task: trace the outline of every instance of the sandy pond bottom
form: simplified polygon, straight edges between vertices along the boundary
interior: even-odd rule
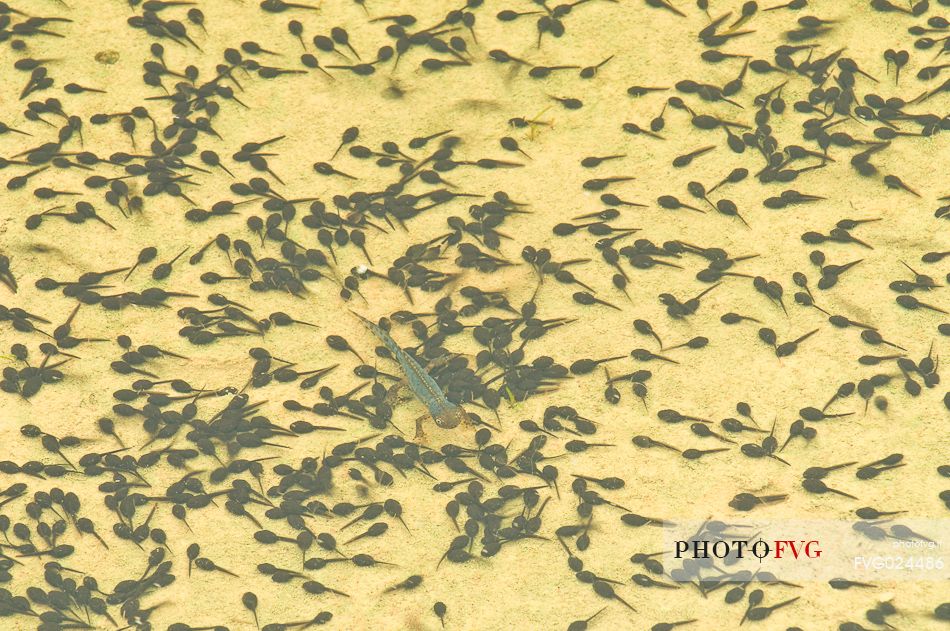
[[[899,136],[871,159],[880,173],[862,178],[850,158],[871,146],[881,122],[828,113],[829,131],[847,133],[821,158],[793,161],[788,169],[819,165],[787,183],[759,181],[765,158],[756,147],[732,152],[723,129],[697,129],[686,110],[663,105],[674,95],[695,112],[754,128],[756,96],[779,86],[787,108],[769,122],[778,145],[822,149],[801,135],[806,119],[827,117],[794,109],[814,87],[809,77],[756,65],[730,104],[673,89],[682,79],[722,86],[737,77],[747,57],[776,64],[774,52],[804,15],[830,20],[827,32],[802,42],[796,65],[840,50],[877,81],[852,73],[858,103],[869,93],[911,100],[942,82],[916,78],[941,46],[921,51],[907,30],[947,11],[936,1],[922,17],[873,11],[868,2],[813,1],[801,11],[759,9],[740,29],[752,31],[713,49],[741,56],[708,64],[697,35],[710,19],[691,2],[672,0],[685,18],[636,0],[579,2],[563,19],[564,36],[537,38],[538,3],[493,0],[471,10],[475,23],[438,24],[457,2],[324,2],[315,10],[264,11],[257,2],[153,3],[160,20],[182,22],[194,43],[152,37],[128,23],[144,9],[119,2],[33,0],[9,5],[32,16],[69,18],[40,27],[60,34],[24,37],[25,50],[0,50],[0,121],[26,134],[0,134],[4,180],[31,172],[21,153],[57,139],[62,116],[23,117],[27,102],[54,97],[84,124],[58,151],[131,154],[130,164],[144,164],[153,136],[147,117],[126,135],[120,115],[94,126],[89,117],[145,106],[161,132],[173,121],[165,90],[142,83],[151,43],[162,41],[169,93],[193,64],[200,85],[213,77],[225,51],[251,40],[267,51],[245,56],[264,66],[307,71],[269,79],[239,68],[225,81],[244,106],[219,96],[213,134],[199,133],[180,189],[195,203],[167,194],[144,197],[143,209],[126,218],[83,180],[124,174],[119,164],[47,169],[2,196],[0,242],[19,291],[0,286],[0,303],[47,319],[35,326],[49,334],[74,311],[76,299],[34,286],[41,277],[73,282],[83,273],[128,267],[143,248],[157,247],[157,257],[125,280],[124,272],[104,278],[103,296],[157,287],[187,294],[160,307],[83,305],[70,323],[72,337],[105,339],[62,350],[77,356],[61,366],[62,378],[29,398],[0,392],[0,461],[66,464],[19,428],[32,423],[48,434],[83,439],[62,453],[74,464],[86,453],[117,449],[116,439],[100,434],[97,420],[110,417],[133,459],[155,450],[194,448],[183,428],[173,439],[149,437],[141,416],[119,417],[113,394],[143,376],[118,374],[109,365],[122,358],[117,335],[175,353],[137,367],[163,379],[183,379],[195,388],[245,388],[253,365],[248,349],[261,346],[302,372],[340,364],[319,383],[340,395],[360,385],[355,356],[328,348],[326,337],[340,335],[381,372],[400,375],[398,364],[373,356],[374,338],[346,308],[375,319],[403,310],[427,314],[447,295],[459,309],[464,286],[503,293],[516,309],[534,296],[539,318],[571,321],[525,346],[526,362],[545,354],[567,368],[576,360],[624,356],[604,366],[615,376],[643,369],[652,373],[642,400],[623,382],[617,404],[606,402],[604,368],[560,382],[552,391],[516,402],[504,396],[495,416],[477,401],[465,407],[499,429],[490,438],[515,458],[533,439],[520,421],[541,423],[549,406],[570,406],[597,427],[590,437],[553,431],[540,451],[559,472],[557,487],[525,473],[503,481],[471,460],[490,498],[502,484],[539,487],[542,538],[512,541],[489,559],[477,537],[467,563],[438,562],[458,533],[444,507],[466,485],[438,494],[433,484],[470,477],[439,464],[403,474],[386,464],[392,485],[376,484],[371,467],[351,461],[335,469],[333,487],[313,498],[332,506],[399,501],[404,525],[387,514],[346,527],[349,518],[307,516],[305,528],[344,541],[383,521],[388,532],[340,547],[347,557],[363,553],[390,564],[364,569],[345,561],[306,571],[293,543],[261,544],[251,521],[228,513],[223,496],[177,521],[167,500],[139,506],[130,522],[164,530],[175,582],[140,598],[155,630],[182,622],[197,628],[255,629],[241,594],[256,593],[260,624],[304,621],[329,610],[333,629],[440,629],[432,604],[444,602],[446,629],[563,629],[606,608],[589,622],[590,629],[648,629],[657,623],[691,621],[684,629],[738,628],[748,600],[727,605],[723,588],[704,596],[693,584],[674,589],[637,586],[630,577],[649,573],[630,556],[664,550],[663,529],[624,525],[628,512],[675,522],[740,519],[858,521],[858,507],[904,512],[893,523],[930,524],[943,549],[900,554],[948,558],[947,508],[937,495],[950,485],[936,470],[950,460],[944,384],[909,395],[896,362],[862,365],[861,355],[933,357],[939,374],[948,349],[940,310],[901,308],[887,284],[925,274],[944,286],[947,262],[922,262],[925,253],[950,250],[945,221],[933,216],[946,194],[947,134]],[[211,246],[197,265],[188,259],[218,234],[252,244],[256,258],[281,257],[279,244],[251,232],[246,220],[269,215],[260,198],[241,198],[228,187],[258,176],[284,199],[319,198],[333,210],[335,197],[382,190],[399,176],[343,149],[331,165],[352,178],[316,174],[348,127],[360,128],[356,144],[381,153],[389,140],[417,167],[438,144],[410,150],[410,139],[449,130],[459,139],[452,160],[510,160],[517,168],[456,167],[438,185],[414,179],[405,190],[417,195],[438,188],[486,197],[458,197],[397,225],[364,228],[371,262],[353,245],[326,247],[303,221],[310,202],[299,202],[286,234],[302,246],[322,250],[332,263],[296,297],[284,290],[253,291],[246,279],[204,284],[202,273],[231,276],[239,251]],[[850,620],[878,630],[864,612],[888,601],[898,612],[886,620],[901,630],[941,629],[933,610],[947,599],[947,572],[876,577],[871,588],[831,589],[819,566],[788,584],[761,584],[765,606],[800,598],[745,628],[824,630]],[[122,540],[112,532],[120,517],[105,504],[109,476],[70,472],[60,479],[0,473],[0,490],[25,482],[27,496],[0,499],[0,514],[27,525],[37,549],[47,548],[26,508],[34,493],[57,487],[74,494],[109,548],[70,524],[58,542],[76,547],[61,565],[94,576],[106,595],[122,580],[141,578],[154,543]],[[498,251],[464,231],[461,240],[511,264],[491,272],[455,268],[461,250],[449,243],[431,268],[460,275],[439,292],[401,291],[385,280],[369,279],[345,302],[338,283],[357,265],[384,274],[410,246],[446,235],[448,217],[463,217],[498,190],[522,205],[501,224]],[[553,226],[603,209],[602,192],[645,206],[619,206],[613,229],[636,228],[615,246],[676,241],[743,257],[717,285],[688,317],[671,318],[660,294],[685,301],[713,285],[695,278],[709,261],[689,252],[642,270],[621,259],[629,299],[612,284],[613,273],[585,228],[559,238]],[[245,389],[257,412],[283,428],[300,419],[345,430],[276,437],[238,457],[261,460],[263,490],[279,483],[273,467],[323,457],[342,442],[383,437],[363,419],[288,410],[284,402],[318,403],[319,388],[301,389],[301,379]],[[356,62],[347,46],[321,52],[312,40],[342,26],[364,62],[392,41],[381,18],[412,13],[411,33],[431,29],[465,44],[457,55],[417,46],[363,77],[343,69],[307,69],[288,21],[299,20],[305,49],[325,67]],[[841,384],[890,374],[867,404],[857,393],[827,409],[843,417],[807,423],[818,435],[794,440],[776,458],[749,458],[738,448],[765,435],[729,434],[719,424],[746,402],[756,422],[783,443],[803,407],[821,408]],[[278,310],[306,323],[196,346],[180,335],[182,308],[213,309],[205,296],[221,292],[257,321]],[[230,456],[219,442],[218,459],[203,454],[178,466],[163,460],[142,471],[144,496],[157,498],[187,473],[211,492],[230,487],[208,478]],[[805,492],[800,479],[808,467],[871,462],[899,452],[903,466],[862,481],[849,466],[826,477],[826,485],[857,497]],[[555,530],[583,524],[590,546],[579,552],[574,536],[563,543],[637,612],[602,597],[572,572]],[[3,587],[18,595],[43,582],[43,558],[21,557],[13,527],[0,538],[0,554],[17,561]],[[522,257],[524,247],[549,248],[554,262],[589,258],[567,269],[590,289],[538,276]],[[794,272],[807,274],[815,305],[876,329],[887,344],[870,344],[857,327],[835,328],[821,311],[797,303]],[[596,491],[611,504],[596,505],[588,521],[571,486],[576,475],[624,479],[622,489]],[[733,201],[742,219],[723,215],[688,193],[689,181],[711,187],[739,167],[751,174],[709,196]],[[45,334],[20,330],[0,321],[1,352],[24,343],[31,367],[41,365]],[[69,213],[83,199],[115,230],[92,219],[77,225],[53,214],[28,231],[26,218],[63,203]],[[829,233],[841,219],[875,219],[849,230],[862,243],[805,244],[803,232]],[[590,66],[610,57],[591,80],[568,68],[532,79],[525,64],[490,60],[495,49],[535,66]],[[43,60],[54,86],[18,99],[31,74],[12,67],[27,58]],[[819,269],[808,257],[818,248],[834,266],[859,260],[831,289],[818,289]],[[441,429],[428,426],[428,446],[475,445],[471,428]],[[394,405],[392,423],[410,440],[421,403],[406,397]],[[701,419],[737,444],[694,435],[688,422],[666,423],[662,409]],[[467,328],[444,343],[473,367],[480,348]],[[664,447],[643,450],[632,441],[639,434],[683,450],[729,448],[692,461]],[[745,514],[728,505],[737,493],[788,497]],[[772,328],[779,344],[818,331],[784,358],[760,340],[759,327]],[[762,202],[790,188],[821,200],[772,210]],[[232,158],[243,144],[281,138],[261,149],[269,169]],[[186,211],[244,199],[229,215],[189,223]],[[742,3],[710,1],[709,13],[727,29],[741,15]],[[298,532],[251,503],[246,506],[263,528],[291,538]],[[945,92],[900,109],[907,114],[947,114]],[[238,576],[189,568],[186,547],[198,542],[201,555]],[[264,562],[307,575],[278,585],[257,568]],[[882,54],[889,49],[911,52],[898,84]],[[950,308],[943,286],[909,294],[938,309]],[[784,307],[754,288],[754,275],[782,285]],[[228,398],[199,399],[196,419],[211,420]],[[34,616],[0,617],[1,629],[36,629]],[[663,111],[661,137],[624,132],[624,122],[645,129]],[[166,280],[152,281],[151,270],[187,248]],[[514,313],[489,309],[459,318],[466,326]],[[391,332],[400,345],[416,347],[411,327],[396,323]],[[656,200],[666,194],[707,212],[664,208]],[[306,593],[303,580],[314,580],[348,595]],[[467,62],[433,72],[420,67],[426,58]],[[201,151],[215,151],[232,174],[200,162]],[[571,296],[580,290],[618,307],[578,304]],[[673,166],[674,157],[711,146],[685,169]],[[629,354],[638,347],[676,361],[636,361]],[[633,320],[648,321],[666,347],[633,329]],[[604,445],[573,454],[564,445],[577,438]],[[414,574],[424,578],[415,589],[384,592]],[[43,200],[33,192],[43,187],[80,194]],[[885,186],[883,175],[895,175],[918,195]],[[699,336],[709,339],[703,349],[670,348]],[[589,170],[583,157],[623,155]],[[585,181],[630,176],[592,192]],[[142,194],[147,179],[126,178],[130,195]],[[498,511],[508,522],[522,510],[518,500]],[[719,319],[728,312],[754,319],[728,326]],[[537,12],[508,22],[495,17],[504,11]],[[849,73],[832,64],[826,89]],[[898,119],[896,130],[919,133],[921,125]],[[67,83],[106,90],[70,95]],[[524,129],[509,125],[515,116],[541,122]],[[667,88],[632,98],[630,86]],[[205,29],[187,20],[193,8],[202,10]],[[91,628],[114,629],[104,617],[90,617]],[[304,557],[338,557],[313,545]],[[3,366],[22,370],[27,364],[5,357]],[[16,25],[27,18],[13,11],[2,15]],[[507,135],[524,154],[498,144]],[[124,628],[119,605],[109,613]],[[479,370],[486,382],[501,370]]]

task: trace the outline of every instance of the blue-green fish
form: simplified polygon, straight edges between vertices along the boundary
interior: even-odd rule
[[[351,311],[383,343],[400,365],[405,375],[409,387],[413,393],[427,408],[431,417],[438,426],[445,429],[455,428],[464,420],[470,420],[466,411],[460,406],[448,400],[436,381],[424,370],[414,358],[404,351],[386,331],[363,316]],[[424,416],[416,421],[416,437],[423,436],[422,423]]]

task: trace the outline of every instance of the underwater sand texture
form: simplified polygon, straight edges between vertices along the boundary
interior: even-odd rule
[[[664,549],[662,529],[626,525],[624,514],[664,520],[822,519],[861,523],[858,508],[905,512],[877,525],[888,528],[904,519],[942,520],[943,532],[920,533],[947,543],[948,388],[939,381],[950,333],[947,266],[947,234],[948,106],[945,3],[811,0],[801,9],[770,2],[592,0],[559,6],[516,0],[477,2],[163,2],[12,0],[0,11],[0,109],[3,194],[0,209],[2,391],[0,395],[0,629],[273,629],[478,629],[563,629],[590,616],[588,629],[738,629],[753,589],[763,590],[761,607],[798,599],[743,628],[878,629],[946,629],[947,573],[942,580],[875,580],[873,587],[836,590],[824,580],[750,584],[739,602],[725,603],[731,584],[705,593],[693,582],[670,589],[637,585],[635,573],[674,585],[630,558]],[[491,429],[427,427],[424,446],[412,448],[415,420],[427,410],[411,393],[385,397],[402,371],[349,309],[374,320],[390,317],[392,338],[423,361],[451,352],[462,358],[431,370],[452,401]],[[398,286],[410,245],[435,246],[431,286]],[[230,319],[188,339],[188,310],[215,310],[211,294],[227,297]],[[470,484],[437,491],[436,484],[483,477],[480,508],[460,510],[457,527],[445,510]],[[68,600],[50,562],[77,586],[94,576],[101,615]],[[805,469],[855,462],[822,480],[857,499],[802,488]],[[550,357],[563,380],[500,367],[525,343],[512,365]],[[729,507],[738,493],[788,496],[749,513]],[[157,553],[175,581],[137,591]],[[511,308],[468,309],[473,287],[505,297]],[[693,460],[665,447],[641,448],[633,438],[643,435],[679,450],[728,448]],[[314,467],[305,496],[282,497],[301,464]],[[862,481],[856,470],[897,453],[901,466]],[[505,485],[535,489],[498,506],[483,503]],[[538,429],[555,406],[573,408],[584,432],[567,419]],[[778,451],[758,444],[772,431],[781,448],[793,427],[814,429]],[[697,435],[680,416],[696,417],[733,444]],[[621,478],[621,489],[579,484],[574,476]],[[162,349],[143,364],[117,341]],[[572,276],[531,264],[545,248]],[[729,433],[720,422],[730,417],[767,433]],[[710,189],[736,169],[747,169],[702,200],[693,181]],[[614,377],[646,370],[608,394],[605,368]],[[301,373],[337,366],[312,386],[282,362]],[[473,537],[443,559],[468,519]],[[841,417],[813,420],[841,386],[847,394],[824,411]],[[42,504],[75,493],[78,511]],[[377,523],[389,525],[382,535],[345,543]],[[324,242],[344,218],[347,244]],[[520,314],[530,300],[550,330]],[[343,337],[356,353],[331,349],[328,336]],[[708,147],[709,151],[678,168],[674,158]],[[164,280],[152,272],[184,251]],[[275,357],[267,367],[248,354],[255,347]],[[193,93],[217,76],[225,91]],[[590,371],[574,362],[619,357]],[[79,518],[89,519],[101,539],[79,531]],[[188,562],[192,543],[212,565]],[[211,476],[236,460],[239,470],[220,480]],[[589,169],[582,158],[621,155]],[[241,601],[249,591],[257,597],[256,617]],[[859,222],[810,244],[848,218]],[[302,431],[301,421],[342,430]],[[116,437],[102,433],[100,419],[112,420]],[[359,567],[356,554],[386,563]],[[359,134],[331,157],[353,126]],[[353,244],[353,232],[365,234],[365,251]],[[608,59],[590,79],[579,73]],[[797,347],[777,347],[815,331]],[[582,226],[560,237],[555,225]],[[646,134],[662,111],[663,129]],[[215,438],[197,440],[208,422]],[[174,94],[190,94],[174,112]],[[897,610],[882,619],[880,602]]]

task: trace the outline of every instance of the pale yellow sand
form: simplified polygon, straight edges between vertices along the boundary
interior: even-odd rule
[[[591,629],[644,629],[659,621],[698,619],[689,629],[733,629],[744,608],[722,604],[722,590],[703,600],[694,590],[646,590],[629,585],[631,553],[659,550],[660,531],[623,527],[616,509],[597,507],[586,569],[628,584],[617,590],[639,613],[601,599],[571,575],[552,530],[577,520],[568,474],[620,475],[628,486],[607,496],[634,512],[675,520],[735,516],[726,505],[736,492],[790,493],[789,501],[753,513],[776,519],[810,517],[849,520],[858,506],[907,511],[914,517],[947,517],[936,494],[946,486],[934,470],[950,453],[942,385],[913,399],[901,391],[899,378],[886,391],[891,411],[866,413],[856,396],[836,409],[856,412],[846,420],[823,422],[810,446],[795,440],[783,454],[792,467],[731,453],[690,463],[673,454],[636,449],[630,437],[643,433],[679,446],[714,446],[655,417],[663,407],[715,420],[734,415],[735,402],[746,400],[763,426],[775,422],[782,440],[801,406],[822,406],[840,383],[880,372],[856,365],[855,357],[876,352],[849,330],[832,329],[820,313],[794,305],[790,275],[797,269],[818,280],[799,235],[806,230],[828,231],[839,218],[883,218],[854,232],[876,250],[830,245],[822,248],[834,264],[865,257],[832,291],[815,293],[824,309],[872,324],[919,360],[934,340],[934,356],[946,357],[948,345],[936,332],[939,314],[901,311],[886,283],[907,276],[899,260],[941,279],[947,267],[919,263],[923,252],[950,249],[945,224],[933,218],[937,197],[946,194],[946,138],[900,139],[874,162],[921,192],[922,200],[858,177],[847,163],[852,151],[832,149],[837,162],[787,185],[763,186],[752,178],[721,191],[736,203],[752,229],[720,215],[660,210],[653,200],[668,193],[687,201],[686,182],[713,184],[738,165],[757,172],[761,156],[728,152],[720,132],[699,132],[682,112],[667,110],[665,142],[622,133],[622,121],[648,125],[672,91],[631,100],[624,92],[631,85],[667,86],[684,77],[720,85],[736,76],[737,63],[701,64],[695,33],[707,22],[692,5],[683,20],[633,1],[581,5],[567,18],[567,35],[536,50],[531,19],[502,24],[493,17],[500,9],[530,10],[531,4],[510,1],[478,9],[476,66],[433,74],[417,69],[426,52],[416,51],[368,79],[345,74],[242,80],[247,111],[228,103],[213,123],[224,141],[202,138],[243,179],[256,174],[228,159],[244,143],[286,134],[270,162],[289,195],[322,197],[380,186],[391,174],[345,155],[333,164],[364,179],[357,184],[316,176],[311,163],[328,159],[343,129],[356,124],[367,147],[450,129],[463,139],[460,156],[513,159],[496,145],[499,137],[512,134],[531,157],[522,170],[454,170],[445,177],[466,192],[505,191],[532,212],[506,222],[502,254],[519,264],[521,246],[551,247],[555,260],[595,255],[590,235],[555,238],[552,225],[603,206],[580,186],[589,177],[629,175],[637,180],[608,189],[650,207],[627,210],[614,225],[636,227],[657,244],[674,239],[759,257],[737,268],[784,284],[790,318],[753,290],[748,279],[729,279],[705,298],[698,314],[685,321],[670,321],[655,296],[666,291],[684,299],[701,291],[696,258],[687,259],[688,270],[631,271],[632,306],[610,286],[608,268],[599,261],[574,269],[577,276],[624,311],[580,307],[569,299],[574,289],[548,281],[538,297],[542,317],[576,317],[578,321],[529,346],[529,356],[549,354],[565,366],[582,357],[597,358],[653,345],[630,327],[634,317],[649,320],[668,344],[704,334],[712,341],[703,351],[679,351],[680,366],[654,365],[647,410],[626,388],[620,406],[604,403],[602,372],[565,382],[557,393],[501,408],[502,442],[517,450],[529,441],[516,422],[541,417],[547,405],[568,404],[599,424],[595,440],[616,445],[552,462],[561,469],[560,497],[547,504],[542,532],[553,540],[511,544],[496,558],[434,568],[454,533],[442,507],[451,496],[430,491],[432,482],[414,474],[387,489],[371,487],[363,500],[399,499],[410,533],[394,521],[386,536],[353,547],[397,566],[371,569],[333,566],[311,575],[352,597],[308,596],[296,585],[275,585],[254,569],[258,562],[299,569],[300,554],[288,545],[264,547],[252,540],[253,525],[214,507],[190,513],[190,533],[161,507],[152,521],[168,531],[178,580],[144,604],[166,603],[154,615],[155,629],[176,621],[253,629],[239,596],[247,590],[259,594],[261,622],[300,620],[329,609],[334,629],[437,629],[432,602],[446,602],[448,629],[558,629],[607,605]],[[180,261],[164,288],[200,294],[201,300],[171,299],[174,309],[79,310],[73,335],[112,338],[121,333],[190,357],[153,364],[160,375],[186,378],[197,387],[243,386],[249,373],[248,346],[261,345],[310,369],[351,360],[327,349],[324,337],[340,333],[368,354],[376,343],[343,308],[348,306],[374,317],[408,307],[402,294],[374,282],[346,306],[326,280],[306,299],[248,292],[244,284],[201,285],[201,271],[228,272],[225,255],[211,247],[199,268]],[[143,246],[157,245],[160,263],[189,245],[192,252],[220,232],[249,239],[242,215],[192,226],[182,219],[187,206],[164,197],[147,199],[144,214],[125,220],[98,199],[97,209],[119,229],[51,221],[29,234],[22,225],[27,215],[52,206],[31,197],[36,185],[79,191],[85,174],[58,172],[2,197],[0,248],[11,257],[21,288],[15,297],[0,288],[1,300],[61,323],[74,303],[32,287],[37,278],[73,279],[83,272],[129,265]],[[50,59],[58,97],[67,81],[108,89],[108,94],[64,98],[69,113],[120,112],[161,91],[142,85],[141,68],[150,39],[124,25],[131,12],[124,3],[76,0],[69,11],[38,0],[28,8],[34,14],[63,13],[75,21],[29,54]],[[81,346],[63,381],[28,402],[6,394],[0,400],[0,459],[56,461],[18,431],[24,423],[88,439],[86,450],[114,447],[96,433],[95,419],[110,414],[111,392],[131,383],[108,369],[121,350],[113,343]],[[383,42],[381,24],[370,25],[357,4],[325,2],[320,13],[264,14],[253,4],[222,0],[203,4],[210,35],[194,31],[206,56],[166,43],[167,61],[175,69],[199,59],[203,78],[212,71],[224,48],[251,39],[284,55],[271,63],[297,69],[300,46],[285,30],[291,16],[304,22],[306,38],[342,23],[364,57]],[[887,47],[910,47],[909,17],[871,13],[864,2],[815,2],[805,13],[771,12],[754,18],[755,34],[725,48],[769,60],[782,32],[804,13],[839,21],[822,50],[842,48],[882,82],[881,93],[917,96],[914,74],[931,53],[915,53],[897,92],[878,55]],[[803,597],[756,628],[833,629],[889,597],[901,613],[890,621],[901,630],[938,628],[929,613],[947,596],[946,582],[882,582],[876,590],[835,592],[822,582],[767,589],[767,602]],[[321,326],[272,330],[264,341],[248,338],[194,348],[178,336],[177,307],[203,304],[213,290],[250,306],[258,318],[278,309]],[[90,570],[105,587],[143,572],[146,556],[108,532],[112,521],[95,487],[107,478],[29,481],[31,491],[57,485],[74,489],[111,547],[107,552],[87,536],[64,565]],[[903,452],[907,467],[865,483],[840,473],[835,482],[861,501],[805,494],[797,480],[807,466],[875,460],[893,452]],[[411,231],[371,237],[369,249],[380,272],[409,245],[443,233],[448,214],[466,216],[467,202],[462,199],[408,223]],[[615,54],[594,81],[580,81],[572,71],[539,82],[484,59],[494,47],[539,63],[588,65]],[[758,318],[785,340],[821,328],[793,357],[779,359],[758,341],[754,325],[723,326],[718,317],[729,310]],[[507,291],[514,306],[530,297],[536,281],[526,265],[488,276],[469,271],[458,284]],[[305,417],[280,408],[285,398],[314,403],[318,395],[289,383],[249,392],[281,426]],[[13,100],[27,74],[4,72],[0,119],[45,141],[52,130],[19,118],[25,103]],[[686,99],[701,111],[751,123],[750,97],[780,83],[782,76],[748,74],[740,100],[746,111]],[[371,16],[415,12],[425,26],[456,4],[368,1]],[[83,126],[86,148],[104,153],[132,148],[115,123],[101,127]],[[290,442],[291,450],[272,451],[288,462],[319,455],[344,438],[316,433]],[[204,554],[241,577],[185,573],[184,548],[196,540]],[[825,202],[773,211],[760,202],[787,187],[827,198]],[[231,180],[216,172],[190,193],[204,207],[226,198]],[[511,116],[540,117],[552,125],[533,138],[505,124]],[[790,111],[775,129],[780,141],[800,144],[801,116]],[[719,147],[687,169],[670,168],[672,157],[712,143]],[[156,493],[185,473],[162,465],[147,475]],[[40,562],[15,572],[14,592],[43,580]],[[395,421],[407,433],[422,409],[413,401],[397,407]],[[629,156],[592,171],[579,168],[581,157],[617,153]],[[131,446],[145,441],[138,419],[119,421],[120,435]],[[39,336],[25,336],[1,325],[2,348],[24,341],[35,354]],[[379,594],[412,573],[426,578],[412,593]],[[22,136],[0,136],[0,155],[10,156],[27,146]],[[339,393],[358,383],[342,368],[326,380]],[[584,109],[568,112],[544,95],[580,97]],[[341,252],[340,271],[364,262],[353,247]],[[347,483],[325,502],[361,501]],[[789,106],[804,95],[799,77],[783,93]],[[356,422],[342,421],[350,440],[372,433]],[[93,57],[106,48],[119,52],[115,65],[100,65]],[[28,618],[0,619],[1,629],[33,628]],[[124,289],[145,289],[148,271],[138,271]],[[314,532],[337,532],[341,522],[312,521]],[[867,140],[875,126],[851,124],[848,133]],[[457,433],[430,431],[433,440],[468,441]],[[432,306],[435,296],[414,293],[420,311]],[[948,308],[944,289],[927,296],[927,301]],[[386,97],[390,81],[406,91],[401,100]],[[945,95],[930,101],[929,111],[946,111]],[[10,68],[16,55],[4,48],[0,67]],[[396,338],[408,344],[409,327],[395,327]],[[740,5],[714,2],[716,15]],[[313,239],[298,223],[290,236]]]

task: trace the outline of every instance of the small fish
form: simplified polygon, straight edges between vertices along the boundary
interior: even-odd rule
[[[420,366],[418,362],[405,352],[388,333],[368,319],[352,311],[351,312],[359,318],[370,331],[379,338],[399,363],[406,376],[408,385],[417,398],[428,408],[429,414],[438,426],[445,429],[451,429],[456,427],[464,420],[470,420],[464,409],[448,400],[436,381]],[[424,417],[417,420],[416,439],[423,437],[422,422]]]

